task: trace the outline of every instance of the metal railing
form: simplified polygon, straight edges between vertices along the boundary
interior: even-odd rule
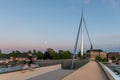
[[[101,69],[103,74],[106,79],[107,80],[111,80],[104,69],[102,65],[97,61],[97,62]]]
[[[28,63],[24,61],[10,61],[7,63],[4,62],[0,63],[0,73],[10,72],[13,71],[22,70],[24,65],[25,65]],[[38,60],[34,62],[33,63],[34,66],[35,64],[34,68],[38,68],[41,67],[55,65],[63,63],[61,62],[63,61],[67,61],[65,60]]]

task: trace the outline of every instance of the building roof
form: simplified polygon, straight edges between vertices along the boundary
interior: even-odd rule
[[[4,56],[6,55],[1,56],[0,54],[0,58],[9,58],[9,56]]]
[[[85,53],[88,53],[92,51],[93,52],[103,52],[103,50],[99,49],[91,49],[93,50],[89,50]]]
[[[109,56],[119,56],[120,54],[120,52],[110,52],[106,55]]]
[[[22,53],[17,56],[15,57],[20,58],[27,58],[29,53]],[[34,54],[33,57],[36,57]]]
[[[120,52],[110,52],[107,54],[120,54]]]

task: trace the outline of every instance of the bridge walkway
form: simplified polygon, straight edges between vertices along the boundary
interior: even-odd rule
[[[97,62],[93,61],[90,61],[89,63],[82,67],[77,70],[71,74],[62,79],[63,80],[106,80],[106,79],[103,72]]]

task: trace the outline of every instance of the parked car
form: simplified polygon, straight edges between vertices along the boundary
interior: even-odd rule
[[[116,73],[120,74],[120,66],[114,66],[114,72],[118,72]]]
[[[120,65],[120,61],[117,61],[116,64]]]

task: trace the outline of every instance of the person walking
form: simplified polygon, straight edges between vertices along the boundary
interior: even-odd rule
[[[28,53],[28,66],[30,70],[32,67],[33,60],[33,56],[32,53]]]
[[[27,54],[26,58],[23,62],[22,74],[23,73],[27,72],[26,71],[26,70],[30,70],[33,71],[34,69],[32,67],[33,60],[33,56],[32,53],[28,52],[30,53],[25,53]]]

